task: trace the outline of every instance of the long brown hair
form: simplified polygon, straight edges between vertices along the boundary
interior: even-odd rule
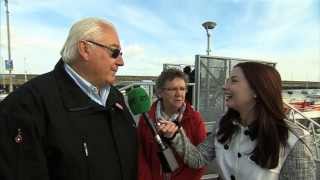
[[[285,121],[286,116],[285,116],[283,107],[281,91],[282,88],[280,75],[274,67],[256,62],[246,62],[240,63],[234,67],[240,67],[251,88],[256,93],[256,101],[255,110],[257,119],[249,127],[255,134],[257,142],[255,149],[251,153],[251,159],[257,164],[263,168],[271,169],[277,167],[280,153],[280,148],[286,146],[288,137],[288,127]],[[230,108],[222,118],[219,125],[220,127],[218,131],[218,141],[223,144],[230,142],[233,134],[237,131],[238,126],[233,123],[234,120],[239,120],[240,116],[238,112]]]

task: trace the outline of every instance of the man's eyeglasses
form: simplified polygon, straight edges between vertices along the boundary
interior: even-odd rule
[[[86,42],[88,42],[103,48],[105,48],[111,52],[111,57],[115,59],[119,57],[120,56],[122,56],[122,53],[120,49],[111,47],[106,45],[101,44],[90,40],[86,40]]]

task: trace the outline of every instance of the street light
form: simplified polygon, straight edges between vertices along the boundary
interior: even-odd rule
[[[209,29],[214,29],[217,24],[215,22],[209,21],[204,22],[202,25],[205,29],[207,34],[207,55],[209,56],[211,51],[210,48],[210,36]]]

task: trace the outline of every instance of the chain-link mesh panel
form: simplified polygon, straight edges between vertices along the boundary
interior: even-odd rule
[[[198,80],[198,109],[201,113],[202,116],[206,122],[209,130],[210,130],[216,121],[222,114],[224,111],[224,97],[222,88],[226,78],[226,69],[227,71],[226,61],[213,59],[210,57],[200,57],[198,64],[198,72],[196,72],[196,80]]]
[[[229,77],[232,67],[241,62],[254,61],[268,64],[275,67],[275,63],[268,62],[262,61],[241,59],[235,58],[220,57],[214,56],[204,56],[196,55],[195,67],[196,73],[196,83],[196,102],[195,106],[197,110],[201,112],[201,114],[205,121],[209,132],[214,128],[216,120],[222,116],[225,111],[225,103],[224,99],[223,86],[226,80]]]

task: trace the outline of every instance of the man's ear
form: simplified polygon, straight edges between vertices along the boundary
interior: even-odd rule
[[[87,61],[89,58],[89,48],[86,41],[80,41],[77,43],[78,53],[79,51],[79,56],[83,59]]]

